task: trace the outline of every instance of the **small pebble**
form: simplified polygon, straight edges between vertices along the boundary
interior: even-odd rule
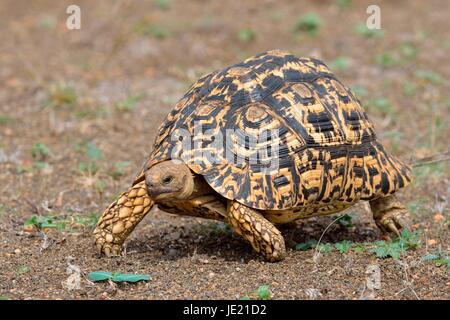
[[[19,249],[15,249],[14,252],[16,254],[20,254],[21,252],[21,250]]]

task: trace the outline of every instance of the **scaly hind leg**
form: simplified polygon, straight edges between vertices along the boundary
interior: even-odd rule
[[[148,197],[145,180],[132,187],[129,191],[124,193],[106,209],[100,218],[94,231],[95,244],[100,253],[104,253],[108,256],[115,255],[119,255],[121,251],[124,242],[128,236],[151,209],[153,205],[153,201]]]
[[[228,222],[234,231],[250,242],[255,251],[260,253],[269,261],[273,262],[283,260],[286,253],[284,239],[280,231],[270,222],[266,219],[256,210],[243,205],[235,201],[230,201],[228,209]]]
[[[374,220],[379,228],[384,232],[394,232],[398,236],[400,236],[400,230],[404,228],[411,230],[411,226],[409,213],[404,205],[400,202],[397,199],[393,194],[389,196],[380,198],[370,201],[370,206],[373,213]]]

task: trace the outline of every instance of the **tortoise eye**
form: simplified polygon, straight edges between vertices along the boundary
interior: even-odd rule
[[[162,183],[164,184],[168,184],[173,181],[173,178],[175,177],[171,176],[167,176],[163,178]]]

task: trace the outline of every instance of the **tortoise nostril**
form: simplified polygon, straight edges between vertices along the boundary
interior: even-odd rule
[[[146,181],[147,188],[153,188],[155,186],[153,182],[149,180]]]

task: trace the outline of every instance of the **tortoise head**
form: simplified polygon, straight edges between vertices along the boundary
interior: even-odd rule
[[[155,164],[145,172],[147,191],[151,198],[155,201],[180,200],[189,198],[194,190],[194,178],[189,168],[183,163],[178,163],[171,160],[168,160]]]

